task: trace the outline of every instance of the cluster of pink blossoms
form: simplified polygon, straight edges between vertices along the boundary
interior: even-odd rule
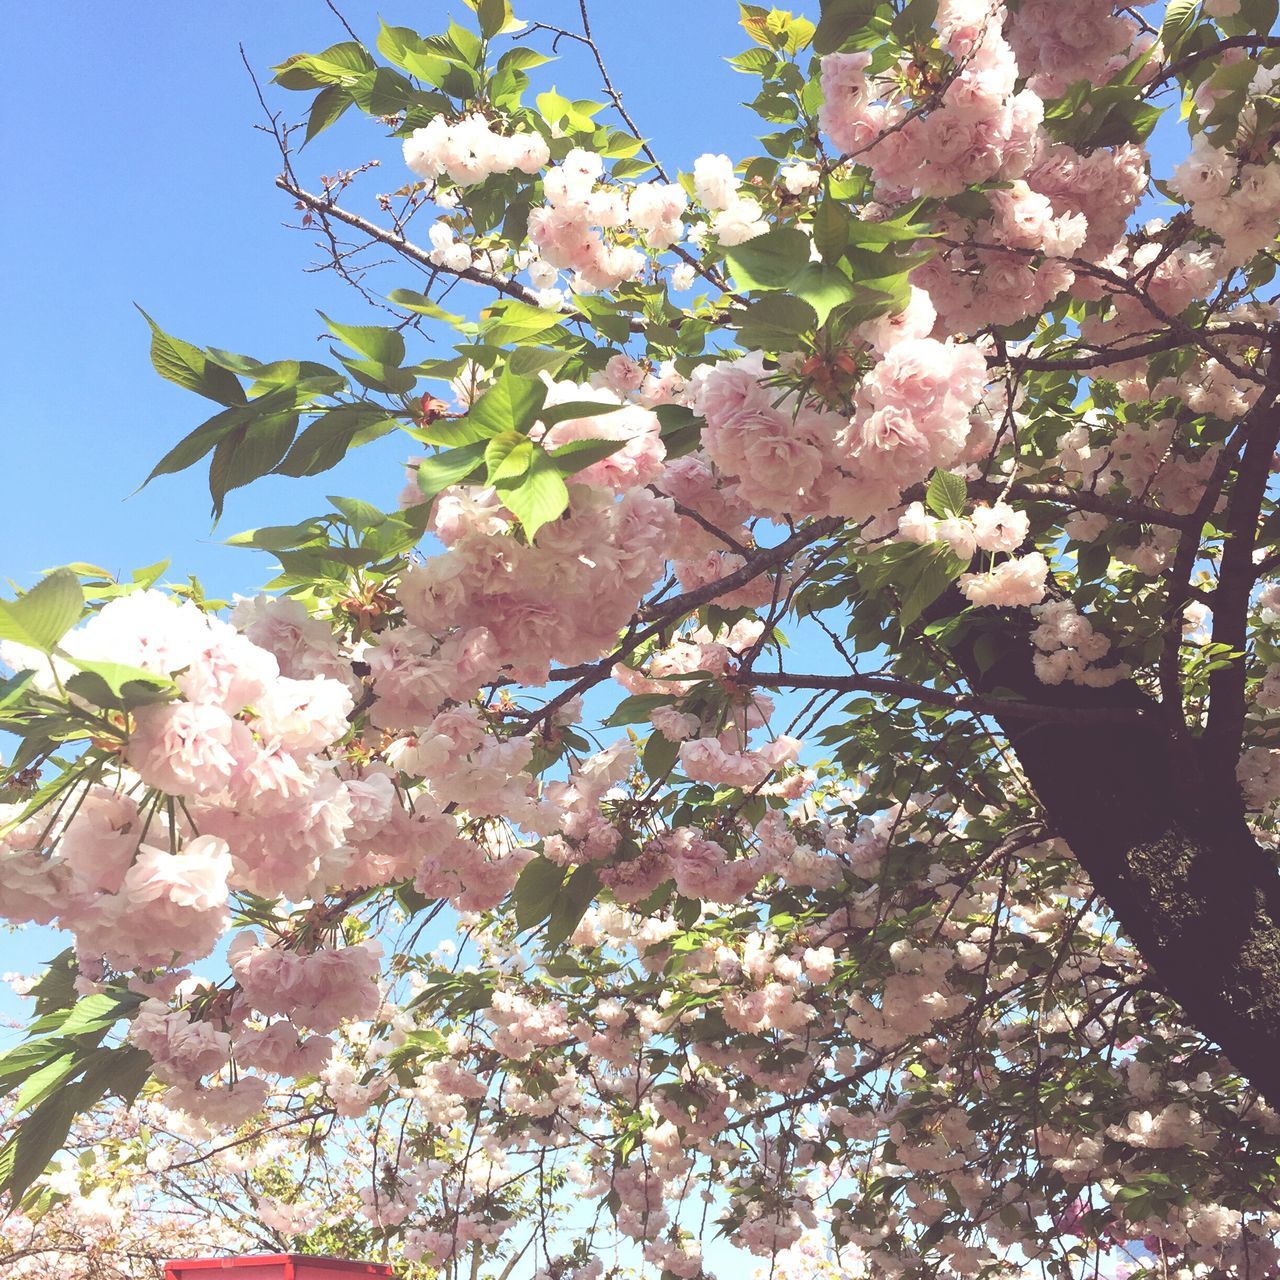
[[[1037,624],[1030,637],[1036,650],[1033,659],[1037,677],[1046,684],[1072,683],[1097,687],[1110,686],[1132,674],[1127,663],[1114,663],[1106,667],[1097,665],[1110,651],[1111,642],[1080,613],[1071,601],[1052,601],[1031,608]]]
[[[710,461],[735,481],[740,498],[768,515],[837,514],[859,519],[880,516],[896,505],[904,489],[926,478],[933,469],[951,465],[963,456],[970,434],[969,415],[986,384],[986,361],[977,347],[919,336],[907,323],[878,325],[874,337],[887,348],[860,383],[852,420],[773,386],[758,354],[700,369],[692,381],[693,406],[707,419],[702,442]]]
[[[636,247],[606,239],[604,232],[632,226],[654,250],[670,247],[683,234],[682,214],[688,200],[679,185],[653,182],[632,187],[629,191],[602,184],[605,163],[599,154],[576,148],[558,165],[546,171],[542,185],[547,204],[530,212],[529,237],[544,262],[557,269],[574,272],[573,285],[576,292],[607,290],[636,277],[645,264],[645,255]]]
[[[538,173],[548,162],[550,155],[548,144],[540,133],[522,132],[506,135],[497,132],[484,116],[473,113],[453,122],[437,115],[425,126],[415,129],[403,144],[404,161],[412,171],[427,179],[446,176],[459,187],[478,184],[494,174],[515,170],[530,175]]]
[[[818,122],[839,149],[870,168],[880,198],[888,200],[914,195],[950,196],[975,183],[1022,176],[1032,158],[1043,113],[1041,99],[1029,89],[1016,90],[1019,70],[1012,50],[1000,31],[1001,6],[994,9],[989,0],[945,0],[939,7],[937,24],[943,49],[955,62],[955,71],[929,110],[913,115],[917,105],[867,76],[870,53],[832,53],[822,58],[821,79],[824,99]]]
[[[1195,222],[1221,236],[1227,264],[1239,267],[1275,240],[1280,223],[1280,173],[1275,162],[1275,149],[1262,160],[1244,164],[1226,149],[1216,148],[1202,135],[1195,139],[1190,155],[1176,167],[1171,184],[1179,195],[1189,202]]]
[[[120,970],[189,962],[207,953],[227,924],[227,891],[241,887],[265,894],[302,891],[313,881],[321,852],[343,845],[337,816],[345,807],[344,787],[323,753],[348,734],[352,695],[347,685],[327,675],[285,676],[273,654],[190,603],[147,590],[111,601],[84,626],[64,637],[61,647],[71,658],[123,664],[175,682],[181,697],[136,708],[123,739],[119,776],[85,784],[81,800],[52,822],[40,814],[23,823],[6,839],[0,877],[23,896],[25,918],[58,922],[75,932],[83,969],[91,972],[103,959]],[[73,673],[69,664],[6,645],[3,658],[16,669],[31,668],[46,686]],[[169,817],[157,815],[156,792],[179,799],[182,811]],[[295,832],[304,848],[289,847]],[[241,826],[257,837],[241,839]]]

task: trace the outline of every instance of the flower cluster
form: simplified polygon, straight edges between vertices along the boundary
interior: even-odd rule
[[[446,176],[457,186],[475,185],[496,174],[515,170],[528,175],[538,174],[550,160],[550,150],[544,137],[536,132],[499,133],[483,115],[472,113],[452,122],[441,115],[433,118],[428,124],[413,131],[403,144],[404,161],[412,171],[427,179]]]

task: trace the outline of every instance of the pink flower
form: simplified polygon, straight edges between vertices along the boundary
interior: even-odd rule
[[[979,549],[991,552],[1015,552],[1027,538],[1029,530],[1029,519],[1025,512],[1017,511],[1001,501],[991,506],[981,504],[975,507],[972,517],[975,541]]]
[[[970,602],[979,606],[1011,607],[1036,605],[1043,600],[1048,566],[1044,557],[1037,551],[1024,556],[1004,561],[988,572],[982,574],[966,573],[959,578],[960,589]]]
[[[126,758],[145,783],[170,795],[191,797],[214,794],[227,786],[240,758],[246,758],[252,749],[252,739],[247,727],[216,706],[179,702],[139,708],[134,714],[135,725],[126,748]]]

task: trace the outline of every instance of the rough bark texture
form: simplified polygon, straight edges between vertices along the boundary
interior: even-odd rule
[[[1202,768],[1197,754],[1176,750],[1158,706],[1129,681],[1107,689],[1044,685],[1033,675],[1030,644],[1005,632],[1000,659],[982,671],[970,643],[952,650],[978,692],[1013,690],[1027,699],[1075,708],[1133,708],[1133,724],[1045,724],[1009,717],[1001,725],[1057,831],[1064,837],[1107,904],[1154,971],[1157,985],[1182,1006],[1190,1023],[1221,1046],[1235,1067],[1272,1101],[1280,1105],[1280,878],[1274,857],[1250,836],[1235,780],[1206,782],[1216,771]]]

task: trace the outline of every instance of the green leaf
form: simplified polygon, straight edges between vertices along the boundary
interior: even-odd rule
[[[742,288],[781,289],[788,287],[810,261],[810,238],[796,228],[780,227],[725,251],[726,261],[737,285]]]
[[[755,47],[739,55],[725,59],[730,66],[740,73],[763,76],[772,72],[777,67],[777,58],[767,48]]]
[[[481,34],[487,39],[491,39],[502,32],[508,23],[512,21],[512,13],[510,0],[477,0],[476,9]]]
[[[142,488],[159,475],[177,473],[193,465],[207,454],[225,437],[246,420],[244,409],[230,408],[216,415],[191,432],[163,456],[143,482]]]
[[[405,355],[405,345],[403,337],[397,330],[382,326],[339,325],[322,312],[321,316],[334,335],[360,354],[380,364],[398,368],[403,363]]]
[[[619,404],[602,403],[595,401],[570,401],[541,409],[538,416],[540,421],[548,428],[561,422],[570,420],[603,415],[616,412],[626,406]]]
[[[557,896],[543,936],[544,949],[562,946],[578,926],[600,887],[599,877],[594,867],[582,865],[573,870],[563,888]]]
[[[387,297],[390,302],[399,307],[443,321],[458,329],[466,323],[461,316],[446,310],[424,295],[415,291],[401,288],[392,291]]]
[[[523,376],[535,376],[539,373],[545,371],[554,377],[569,359],[569,353],[538,347],[521,346],[512,352],[507,364],[508,371]]]
[[[486,454],[490,480],[504,504],[519,520],[527,538],[532,542],[541,526],[558,518],[568,508],[569,494],[565,482],[556,465],[544,450],[525,438],[507,450],[504,437],[503,456],[495,462]],[[495,440],[489,447],[494,452]]]
[[[522,930],[533,928],[545,921],[551,914],[565,880],[565,868],[542,856],[537,856],[523,868],[514,888],[513,897],[517,927]]]
[[[566,317],[559,312],[514,300],[495,305],[485,309],[483,331],[486,342],[496,346],[508,344],[523,344],[533,337],[542,335],[561,326]]]
[[[487,442],[484,453],[488,484],[495,484],[500,476],[523,475],[529,464],[529,457],[534,445],[518,431],[503,431]]]
[[[432,499],[449,486],[464,482],[483,465],[488,440],[482,440],[438,453],[419,462],[417,473],[417,482],[426,499]]]
[[[236,534],[226,540],[227,545],[272,551],[296,548],[319,540],[324,536],[313,522],[282,526],[266,526]]]
[[[540,379],[504,372],[491,387],[472,404],[466,416],[466,422],[490,436],[506,431],[524,431],[536,421],[546,396],[546,386]]]
[[[648,722],[650,713],[658,707],[672,704],[673,694],[650,694],[632,695],[622,700],[607,719],[603,721],[603,727],[620,727],[632,724]]]
[[[813,49],[819,55],[835,52],[843,47],[848,40],[865,29],[878,6],[878,0],[822,0],[820,20],[813,38]]]
[[[372,504],[359,499],[330,495],[329,500],[337,510],[343,515],[354,530],[360,532],[380,526],[388,520],[388,515]]]
[[[33,680],[35,673],[29,670],[21,670],[11,677],[0,680],[0,709],[7,707],[17,701]]]
[[[429,45],[423,38],[409,28],[403,27],[388,27],[382,22],[376,43],[378,50],[389,60],[418,78],[436,86],[441,86],[453,68],[451,61]]]
[[[320,91],[312,103],[308,118],[304,141],[304,146],[320,133],[329,127],[351,106],[352,98],[347,89],[338,85],[332,85]]]
[[[800,336],[818,326],[817,312],[809,303],[785,293],[775,292],[753,299],[738,320],[740,342],[746,347],[765,350],[795,350]]]
[[[71,1051],[58,1056],[25,1079],[14,1103],[14,1110],[19,1112],[42,1101],[65,1080],[83,1068],[83,1056],[77,1052]]]
[[[13,641],[45,653],[51,653],[61,637],[79,621],[84,605],[84,592],[78,577],[71,569],[61,568],[48,575],[23,595],[12,601],[0,601],[0,639]]]
[[[898,620],[903,629],[909,627],[929,605],[933,603],[967,568],[967,563],[953,553],[945,544],[931,543],[917,548],[903,563],[910,565],[910,572],[902,589]]]
[[[293,477],[316,475],[328,470],[342,460],[350,448],[389,433],[399,426],[397,419],[385,417],[377,407],[343,404],[324,413],[305,428],[293,442],[286,456],[274,469],[276,473]]]
[[[838,260],[849,242],[852,220],[846,207],[840,202],[828,197],[821,202],[815,211],[813,221],[814,241],[825,263],[833,263]]]
[[[125,709],[171,700],[178,692],[176,684],[169,678],[125,664],[68,658],[80,670],[64,682],[69,692],[102,708]]]
[[[142,1001],[142,997],[134,993],[116,992],[100,992],[79,1000],[59,1029],[59,1035],[65,1037],[108,1029],[135,1009]]]
[[[838,269],[824,264],[809,263],[791,283],[790,290],[797,297],[810,305],[816,314],[819,326],[824,325],[833,309],[858,296],[858,291],[853,282]]]
[[[243,405],[246,400],[244,391],[235,375],[207,358],[206,354],[198,348],[164,332],[142,308],[137,307],[152,331],[150,352],[153,365],[157,372],[166,379],[224,405]]]
[[[498,61],[497,68],[498,72],[528,70],[551,62],[556,59],[527,46],[518,45],[504,53]]]
[[[930,511],[940,518],[956,517],[963,514],[967,500],[967,484],[961,476],[941,470],[936,470],[928,483],[926,494],[926,503]]]
[[[11,1204],[17,1204],[37,1177],[43,1173],[54,1156],[66,1141],[75,1118],[81,1108],[85,1093],[78,1085],[59,1090],[46,1099],[30,1116],[20,1122],[0,1151],[0,1189],[9,1193]]]
[[[224,436],[215,447],[209,470],[209,486],[215,519],[221,516],[225,495],[232,490],[244,486],[269,473],[285,458],[294,439],[298,423],[297,412],[269,415],[255,420]]]
[[[362,73],[349,88],[350,97],[366,114],[376,117],[396,115],[406,110],[415,95],[415,90],[411,82],[398,72],[386,67],[379,67],[373,70]]]
[[[549,456],[561,474],[565,476],[570,476],[612,455],[622,448],[626,441],[601,439],[579,439],[567,443],[549,451]]]
[[[1166,54],[1173,55],[1195,24],[1200,0],[1169,0],[1161,26],[1160,43]]]
[[[374,69],[376,65],[366,49],[356,41],[347,41],[331,46],[320,54],[298,54],[273,69],[275,82],[286,89],[297,90],[320,88],[329,85],[351,85],[361,73]]]

